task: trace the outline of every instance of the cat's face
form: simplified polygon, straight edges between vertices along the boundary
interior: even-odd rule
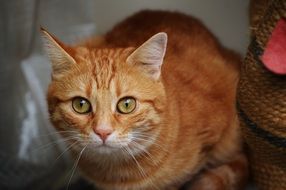
[[[44,31],[44,37],[46,44],[46,49],[51,59],[53,70],[53,79],[49,87],[48,98],[49,110],[53,124],[75,149],[81,150],[86,147],[98,154],[108,154],[117,153],[128,154],[136,154],[145,151],[147,147],[153,144],[161,130],[161,124],[166,104],[164,89],[163,85],[160,80],[160,72],[166,46],[166,35],[161,33],[154,36],[134,51],[134,49],[95,49],[91,50],[82,47],[78,48],[68,48],[61,44]]]

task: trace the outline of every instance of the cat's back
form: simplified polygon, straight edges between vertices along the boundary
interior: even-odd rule
[[[138,47],[155,34],[161,32],[167,33],[168,37],[168,41],[166,55],[164,59],[162,74],[166,82],[172,83],[171,86],[179,86],[188,93],[190,86],[211,86],[210,93],[224,92],[226,90],[234,92],[238,76],[239,58],[232,52],[222,47],[213,34],[197,19],[191,16],[182,13],[166,11],[148,10],[143,10],[131,16],[118,24],[104,36],[104,47]]]
[[[214,35],[206,28],[202,22],[192,16],[177,12],[152,10],[143,10],[129,17],[118,24],[104,36],[104,42],[103,47],[137,47],[141,45],[152,36],[157,33],[162,32],[167,33],[168,37],[167,51],[166,52],[165,60],[171,60],[167,66],[170,67],[177,66],[179,59],[181,63],[194,61],[193,65],[196,64],[203,64],[198,60],[207,61],[210,59],[221,59],[221,60],[235,57],[231,52],[222,47]],[[189,67],[191,64],[179,64],[184,67]]]
[[[145,10],[137,13],[131,16],[115,26],[114,28],[105,35],[106,46],[113,47],[137,47],[144,43],[148,39],[155,34],[159,32],[165,32],[168,36],[168,40],[163,73],[171,71],[172,75],[176,75],[175,78],[181,78],[185,75],[186,84],[194,77],[201,78],[196,76],[196,72],[202,75],[208,75],[209,78],[225,78],[223,77],[237,78],[238,73],[239,59],[234,53],[222,47],[213,34],[197,19],[191,16],[182,13],[166,11]],[[218,83],[223,81],[217,81]]]
[[[105,35],[106,45],[113,47],[135,47],[140,45],[153,35],[160,32],[166,32],[168,35],[168,48],[175,48],[179,49],[188,44],[189,47],[194,44],[198,44],[202,41],[207,41],[212,44],[216,44],[216,40],[212,35],[203,25],[200,21],[193,17],[186,15],[182,13],[166,11],[150,10],[143,10],[129,17],[122,22],[118,24],[110,31]]]

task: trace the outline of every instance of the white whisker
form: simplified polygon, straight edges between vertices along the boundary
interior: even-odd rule
[[[161,145],[157,143],[156,142],[155,140],[151,139],[142,138],[139,136],[135,136],[134,138],[133,136],[133,141],[143,141],[147,143],[151,143],[150,144],[155,146],[159,148],[159,149],[164,151],[167,152],[169,151],[167,149]]]
[[[123,149],[127,154],[127,155],[131,156],[132,160],[134,160],[135,163],[138,169],[140,174],[143,178],[148,179],[146,173],[135,157],[132,153],[132,152],[129,147],[123,147]],[[158,190],[160,190],[160,188],[155,184],[154,183],[151,178],[150,180],[149,178],[149,180],[154,188]]]
[[[139,154],[145,157],[147,159],[151,161],[152,161],[153,165],[157,165],[156,164],[153,159],[152,156],[149,151],[145,149],[142,145],[138,144],[136,141],[132,141],[131,146],[133,146],[143,152],[142,154]]]
[[[53,132],[48,134],[38,135],[37,138],[45,137],[50,136],[58,135],[65,134],[63,135],[68,134],[66,135],[73,134],[78,134],[78,132],[74,131],[60,131],[56,132]]]
[[[76,140],[79,138],[77,137],[69,137],[71,138],[59,139],[55,141],[53,141],[47,144],[40,146],[33,150],[31,151],[34,152],[39,151],[43,149],[48,148],[48,147],[57,145],[59,143],[63,143],[67,142],[71,140]]]
[[[77,141],[73,143],[66,148],[55,160],[54,163],[65,153],[72,148],[75,144],[79,143],[79,141]]]
[[[70,183],[74,174],[80,159],[84,151],[88,145],[88,143],[81,151],[79,154],[78,158],[76,160],[74,165],[73,166],[71,176],[70,176],[66,190],[68,190],[70,185]]]
[[[126,149],[126,150],[135,162],[139,170],[139,172],[143,178],[146,178],[147,177],[145,171],[144,170],[135,157],[129,147],[125,147]]]

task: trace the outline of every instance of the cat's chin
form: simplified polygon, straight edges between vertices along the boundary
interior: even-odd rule
[[[122,150],[119,148],[112,147],[104,144],[99,146],[98,146],[94,149],[97,153],[102,154],[111,154],[116,153]]]
[[[118,146],[114,147],[106,144],[102,144],[100,145],[96,145],[94,146],[92,145],[88,147],[90,154],[93,154],[98,156],[100,155],[104,157],[104,156],[108,156],[110,158],[114,156],[117,159],[123,158],[130,157],[132,153],[132,156],[136,156],[137,154],[141,154],[142,152],[142,150],[131,148],[133,147],[121,147],[123,146],[117,147]]]

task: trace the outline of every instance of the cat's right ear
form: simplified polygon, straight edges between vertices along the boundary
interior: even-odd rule
[[[74,50],[71,48],[65,45],[58,40],[45,30],[46,29],[41,28],[41,32],[43,41],[43,46],[45,51],[48,55],[52,64],[52,77],[54,78],[58,78],[64,74],[72,65],[76,64],[76,63],[75,59],[71,56],[74,54]]]

